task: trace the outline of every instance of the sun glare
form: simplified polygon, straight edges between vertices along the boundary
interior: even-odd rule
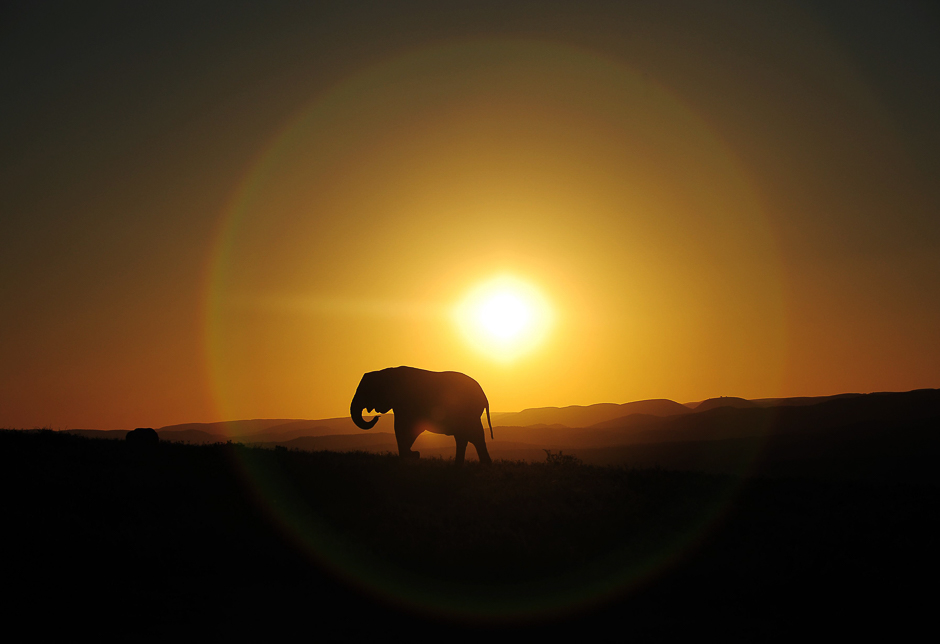
[[[498,292],[487,298],[480,307],[478,315],[481,326],[489,333],[502,340],[509,340],[515,338],[525,331],[531,322],[531,310],[521,298],[512,292]]]
[[[550,310],[544,297],[532,285],[514,277],[502,276],[486,282],[473,289],[455,309],[456,321],[468,342],[476,348],[490,357],[502,361],[510,361],[533,349],[542,342],[547,334],[551,320]]]

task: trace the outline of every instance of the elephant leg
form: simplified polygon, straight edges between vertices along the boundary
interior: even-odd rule
[[[463,464],[468,443],[467,438],[460,436],[455,436],[456,442],[456,449],[455,464],[459,466]]]
[[[470,440],[473,444],[477,452],[480,462],[487,465],[493,463],[486,447],[485,434],[482,425],[478,420],[477,423],[471,435],[472,437]]]
[[[418,459],[421,454],[417,451],[412,451],[411,448],[420,432],[416,430],[415,423],[404,421],[400,422],[396,417],[395,431],[400,457]]]

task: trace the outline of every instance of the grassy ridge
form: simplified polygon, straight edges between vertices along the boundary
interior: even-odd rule
[[[687,472],[590,467],[563,459],[541,464],[501,462],[488,469],[473,463],[461,470],[442,460],[407,463],[391,455],[253,449],[234,445],[192,446],[162,443],[152,450],[136,450],[121,441],[96,441],[49,432],[0,432],[0,468],[6,526],[2,575],[26,597],[54,585],[55,595],[105,603],[129,592],[161,607],[165,619],[199,619],[224,609],[230,620],[245,617],[232,607],[260,606],[326,619],[347,619],[351,605],[387,622],[419,619],[388,604],[388,600],[464,617],[524,615],[537,620],[560,615],[576,601],[603,595],[607,604],[589,605],[590,617],[568,616],[568,620],[620,620],[625,610],[648,624],[677,611],[704,610],[714,617],[732,611],[747,623],[771,624],[781,611],[851,599],[855,604],[897,598],[914,578],[928,577],[937,571],[931,527],[939,509],[937,488],[864,485],[814,481],[751,481]]]

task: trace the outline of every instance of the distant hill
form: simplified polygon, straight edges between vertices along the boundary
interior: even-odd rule
[[[708,399],[700,403],[694,407],[694,411],[699,412],[721,407],[746,408],[756,407],[755,403],[749,400],[737,397],[725,397],[721,397]]]
[[[756,399],[745,399],[737,397],[723,397],[713,398],[703,401],[684,403],[685,407],[697,411],[704,411],[710,408],[725,406],[736,406],[742,408],[754,406],[761,407],[788,406],[808,406],[831,400],[857,397],[865,394],[857,393],[844,393],[835,395],[808,397],[766,398]],[[708,402],[706,407],[701,406]]]
[[[357,427],[350,417],[313,420],[299,420],[281,424],[266,429],[258,434],[267,436],[280,441],[286,441],[305,436],[324,436],[342,434],[360,434],[364,431]],[[393,425],[392,414],[389,418],[382,418],[374,429],[393,431]]]
[[[924,431],[940,431],[940,389],[895,393],[849,394],[812,398],[746,400],[728,397],[706,400],[693,410],[668,400],[641,401],[634,403],[530,409],[514,413],[493,414],[495,439],[486,439],[492,457],[542,462],[546,450],[563,450],[591,463],[652,465],[733,473],[756,462],[757,454],[775,465],[769,471],[794,473],[815,459],[841,464],[847,454],[856,454],[855,462],[878,463],[882,471],[893,471],[885,459],[892,453],[896,462],[913,462],[909,451],[936,452]],[[359,430],[349,418],[315,420],[261,419],[228,423],[186,424],[159,428],[161,440],[199,444],[233,441],[268,447],[278,446],[306,450],[397,452],[392,418],[383,417],[372,431]],[[424,457],[453,458],[454,438],[426,433],[414,444]],[[71,430],[67,433],[94,438],[124,439],[126,430]],[[475,449],[468,449],[468,458],[476,458]],[[604,419],[588,426],[583,424],[596,418]],[[229,429],[242,433],[224,434]]]
[[[186,429],[171,431],[162,430],[156,430],[161,440],[194,444],[211,444],[219,442],[225,442],[229,439],[224,436],[194,429]],[[118,430],[100,430],[79,429],[75,430],[63,430],[61,432],[88,438],[100,439],[125,440],[128,430],[124,429]]]
[[[563,451],[590,464],[692,470],[719,473],[757,473],[773,476],[819,477],[936,483],[933,479],[934,463],[940,460],[940,390],[929,389],[898,393],[848,394],[815,398],[744,400],[724,397],[683,413],[668,415],[633,413],[580,428],[556,423],[504,425],[504,419],[534,420],[563,418],[569,422],[583,422],[591,414],[606,415],[636,408],[669,411],[671,401],[646,401],[624,405],[603,404],[585,407],[537,409],[494,417],[494,440],[486,439],[492,458],[543,463],[546,450]],[[373,431],[358,430],[349,418],[308,421],[255,420],[226,423],[178,425],[158,430],[162,440],[196,444],[226,442],[230,438],[195,427],[218,431],[232,425],[242,430],[263,428],[258,432],[237,436],[232,440],[253,445],[315,451],[398,453],[391,419],[383,417]],[[423,433],[413,446],[425,458],[452,459],[456,448],[452,437]],[[123,440],[127,430],[68,430],[72,435]],[[476,460],[475,450],[470,446],[466,458]]]
[[[825,397],[815,404],[785,404],[769,407],[718,406],[700,412],[666,417],[636,414],[580,429],[554,426],[499,427],[489,449],[494,457],[515,458],[509,455],[499,456],[502,442],[567,452],[593,464],[621,464],[732,473],[755,469],[768,475],[803,476],[877,477],[904,480],[928,478],[934,468],[926,464],[940,456],[940,390],[919,390],[910,392]],[[526,456],[520,452],[516,458],[542,460],[542,456],[535,451]]]
[[[230,441],[256,444],[261,443],[285,443],[302,437],[323,437],[337,435],[359,435],[367,433],[355,426],[350,417],[314,420],[262,419],[208,423],[188,423],[161,427],[156,430],[162,440],[195,444],[208,444]],[[128,429],[112,430],[78,429],[76,430],[62,430],[67,433],[92,438],[124,440]],[[392,432],[394,427],[392,414],[384,415],[371,433],[383,431]]]
[[[859,393],[845,393],[841,394],[826,396],[808,397],[775,398],[755,399],[749,400],[755,405],[759,407],[784,406],[803,406],[814,405],[826,401],[859,397],[863,395]]]
[[[727,405],[714,407],[683,416],[660,418],[645,416],[630,416],[599,424],[585,429],[583,437],[606,435],[605,441],[612,441],[617,434],[622,444],[640,442],[668,442],[692,440],[714,440],[766,435],[770,433],[795,432],[810,434],[821,430],[863,422],[875,422],[890,423],[898,421],[940,417],[940,390],[927,389],[899,393],[891,392],[823,398],[823,402],[810,405],[780,405],[769,407]]]
[[[230,440],[249,443],[287,443],[298,438],[364,434],[349,417],[309,420],[295,419],[259,419],[205,423],[186,423],[157,428],[160,439],[198,444]],[[690,409],[666,398],[620,404],[604,403],[586,406],[552,407],[527,409],[520,412],[495,412],[490,415],[494,426],[523,426],[586,427],[601,422],[639,413],[658,417],[690,413]],[[394,427],[394,414],[384,414],[371,433],[392,432]],[[82,430],[90,437],[122,438],[126,430],[115,430],[114,435],[103,435],[100,430]]]
[[[207,423],[187,423],[156,428],[158,432],[176,432],[194,430],[224,437],[238,437],[260,433],[277,426],[297,422],[296,419],[253,419]]]
[[[351,418],[338,418],[311,420],[285,419],[262,419],[208,423],[191,423],[162,427],[157,430],[162,439],[182,442],[207,443],[230,440],[249,443],[270,442],[284,442],[307,436],[324,436],[340,434],[357,434],[364,431],[355,426]],[[391,430],[393,426],[391,419],[382,419],[376,429],[387,428]]]
[[[621,404],[603,403],[585,406],[549,407],[527,409],[520,412],[500,413],[492,414],[494,425],[507,426],[559,425],[570,427],[587,427],[602,422],[635,414],[644,414],[659,417],[690,413],[690,409],[685,406],[668,399],[652,399]]]

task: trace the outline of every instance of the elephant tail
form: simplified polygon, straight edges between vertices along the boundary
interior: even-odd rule
[[[495,440],[493,436],[493,431],[491,422],[490,417],[490,412],[488,400],[487,399],[485,406],[487,419],[490,430],[492,440]]]

